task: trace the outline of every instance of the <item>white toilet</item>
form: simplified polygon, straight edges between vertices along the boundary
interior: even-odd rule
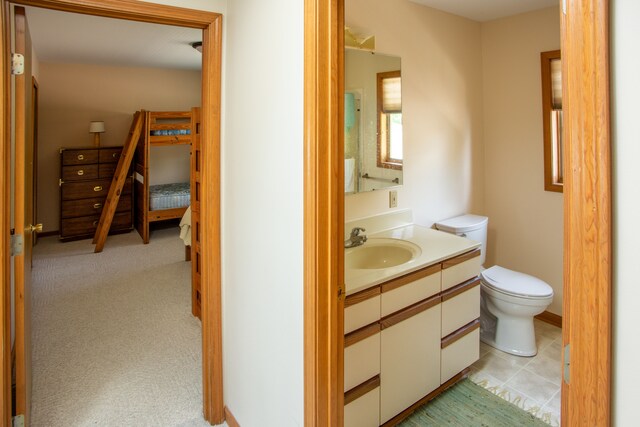
[[[481,331],[480,336],[482,341],[491,346],[508,353],[520,356],[533,356],[537,354],[533,317],[543,312],[553,300],[553,289],[545,282],[532,276],[517,272],[498,266],[494,266],[481,272]],[[488,217],[468,214],[437,222],[436,229],[455,234],[481,243],[481,259],[484,266],[486,250]]]

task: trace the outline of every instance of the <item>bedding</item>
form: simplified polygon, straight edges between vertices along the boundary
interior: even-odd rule
[[[150,133],[151,136],[172,135],[190,135],[191,131],[188,129],[173,129],[169,130],[151,130]]]
[[[187,246],[191,245],[191,210],[190,206],[189,206],[182,218],[179,225],[180,229],[180,239],[182,239],[186,247]]]
[[[176,183],[156,185],[149,186],[149,210],[159,210],[185,207],[190,205],[190,184],[188,183]]]

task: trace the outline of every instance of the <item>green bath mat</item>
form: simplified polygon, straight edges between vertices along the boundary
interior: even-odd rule
[[[427,404],[419,408],[399,425],[403,427],[444,426],[477,427],[492,427],[549,426],[539,419],[516,406],[504,400],[467,379],[464,379]]]

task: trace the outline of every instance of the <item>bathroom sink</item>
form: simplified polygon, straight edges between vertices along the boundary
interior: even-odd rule
[[[370,238],[363,245],[345,250],[345,269],[381,269],[393,267],[401,265],[411,261],[421,254],[421,250],[419,246],[413,243],[404,240],[388,238]]]

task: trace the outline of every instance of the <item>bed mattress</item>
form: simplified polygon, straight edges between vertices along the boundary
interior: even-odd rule
[[[149,187],[150,201],[149,210],[159,210],[186,207],[190,204],[190,183],[170,183],[172,184],[152,185]]]

